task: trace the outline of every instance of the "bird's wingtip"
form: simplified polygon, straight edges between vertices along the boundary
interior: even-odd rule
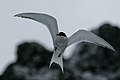
[[[15,14],[14,17],[25,17],[23,16],[27,13],[17,13],[19,14]]]
[[[18,17],[18,15],[14,15],[14,17]]]
[[[107,47],[111,50],[115,52],[115,48],[114,50],[113,46],[110,45]]]
[[[116,51],[112,46],[111,50],[115,52]]]
[[[14,17],[21,17],[20,14],[15,14]]]
[[[25,16],[24,13],[22,13],[14,15],[14,17],[26,18],[29,18],[30,20],[30,17]]]

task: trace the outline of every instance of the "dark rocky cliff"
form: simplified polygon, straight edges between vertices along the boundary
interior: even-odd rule
[[[102,25],[97,29],[92,30],[92,32],[93,32],[104,39],[108,42],[115,48],[116,52],[111,51],[106,48],[100,47],[93,44],[87,43],[81,43],[76,46],[76,48],[73,53],[72,57],[68,60],[64,59],[64,73],[62,74],[60,69],[58,65],[54,64],[53,64],[51,69],[49,69],[49,63],[52,56],[52,51],[50,51],[46,49],[42,46],[37,43],[33,42],[30,43],[26,42],[18,46],[17,55],[17,61],[14,63],[8,66],[6,70],[4,72],[0,77],[0,80],[120,80],[120,30],[117,26],[113,26],[109,24],[106,24]]]

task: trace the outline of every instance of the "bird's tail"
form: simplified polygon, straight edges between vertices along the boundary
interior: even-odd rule
[[[60,66],[62,71],[63,72],[64,72],[63,69],[63,57],[61,53],[57,50],[55,51],[54,51],[51,61],[49,67],[50,68],[53,62],[54,62]],[[57,56],[60,54],[61,54],[61,56]]]

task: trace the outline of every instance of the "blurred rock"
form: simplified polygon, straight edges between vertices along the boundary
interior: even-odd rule
[[[70,63],[75,66],[73,67],[77,69],[83,74],[81,75],[85,78],[84,79],[89,80],[120,80],[120,51],[120,29],[118,27],[110,25],[111,24],[105,24],[103,25],[102,25],[97,29],[92,30],[92,32],[93,32],[105,40],[109,43],[114,47],[116,51],[114,52],[106,48],[101,47],[90,43],[81,43],[77,45],[77,49],[72,53],[74,53],[71,58]],[[86,71],[88,75],[88,71],[89,72],[89,76],[88,76],[89,78],[85,77],[87,78],[84,77],[83,73],[86,73]],[[98,76],[103,78],[104,76],[104,79],[91,79]],[[93,78],[90,78],[91,77]]]
[[[18,46],[17,54],[17,58],[16,62],[8,66],[6,70],[4,72],[0,77],[0,80],[120,80],[120,38],[120,30],[117,26],[113,26],[109,24],[106,24],[102,25],[97,29],[92,30],[92,32],[93,32],[99,36],[104,39],[109,43],[115,48],[116,52],[114,52],[106,48],[100,47],[90,43],[81,43],[76,46],[76,48],[73,53],[72,57],[68,60],[64,59],[64,72],[62,75],[59,65],[55,64],[52,65],[52,68],[49,69],[49,66],[50,60],[52,56],[52,51],[50,51],[46,49],[42,46],[37,43],[33,42],[30,43],[26,42]]]

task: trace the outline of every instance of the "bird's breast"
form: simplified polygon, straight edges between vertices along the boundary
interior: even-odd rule
[[[61,50],[63,50],[67,47],[68,39],[67,37],[58,36],[56,40],[56,47]]]

